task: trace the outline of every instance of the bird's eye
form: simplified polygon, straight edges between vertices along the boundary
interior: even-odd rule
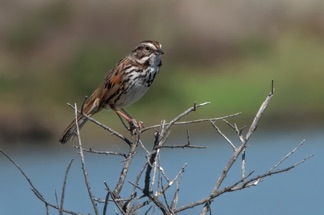
[[[149,50],[151,49],[147,46],[146,45],[145,50],[149,51],[147,50]]]

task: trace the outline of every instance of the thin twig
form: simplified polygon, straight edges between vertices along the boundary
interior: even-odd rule
[[[159,164],[160,158],[160,149],[157,147],[156,146],[155,153],[156,151],[154,162],[150,164],[153,166],[153,170],[151,184],[151,189],[153,189],[149,191],[153,191],[156,179],[157,173],[158,168],[160,170],[159,173],[162,172],[163,172],[163,168],[161,168]],[[158,178],[160,178],[159,176]]]
[[[173,125],[177,125],[192,124],[206,122],[222,120],[229,118],[231,118],[239,115],[242,113],[238,112],[240,113],[231,114],[226,116],[213,118],[200,119],[196,120],[184,121],[174,122]],[[153,129],[159,128],[162,125],[160,124],[156,125],[154,125],[146,127],[144,127],[141,131],[142,133],[148,130]],[[166,125],[169,125],[171,123],[166,123]]]
[[[83,151],[90,153],[92,153],[102,155],[108,155],[121,156],[125,158],[126,158],[126,154],[122,153],[114,152],[107,151],[103,151],[95,150],[91,148],[87,149],[83,148]],[[73,146],[77,149],[80,149],[80,147],[78,146]]]
[[[273,175],[278,174],[289,171],[290,170],[298,166],[303,163],[307,160],[314,156],[312,155],[310,155],[292,165],[283,169],[275,170],[277,171],[269,171],[263,174],[250,179],[246,181],[240,185],[239,186],[235,186],[231,187],[230,191],[234,191],[238,190],[252,186],[256,186],[259,182],[260,181],[265,178]]]
[[[275,169],[280,165],[288,158],[297,150],[305,143],[305,139],[301,141],[300,144],[299,144],[291,151],[285,156],[276,164],[268,171],[270,172]]]
[[[242,153],[242,157],[241,168],[241,174],[242,176],[240,177],[245,178],[246,164],[246,148],[245,148]]]
[[[189,130],[187,130],[187,143],[183,145],[164,145],[157,147],[160,148],[169,148],[173,149],[180,148],[185,149],[183,148],[199,149],[204,149],[208,147],[204,146],[191,145],[190,134],[189,135]]]
[[[271,91],[264,102],[263,102],[256,115],[249,129],[247,134],[246,135],[245,139],[249,139],[253,132],[257,129],[258,125],[258,123],[264,112],[271,100],[274,94],[274,82],[272,79]]]
[[[114,193],[115,192],[112,192],[108,186],[108,185],[105,181],[104,183],[105,185],[108,192],[109,192],[112,199],[112,200],[118,208],[120,212],[124,215],[126,215],[126,214],[121,205],[119,201],[117,201],[116,197]]]
[[[183,117],[189,114],[189,113],[197,110],[197,108],[210,104],[210,102],[206,102],[202,103],[197,105],[197,104],[192,105],[194,106],[188,109],[184,112],[176,117],[172,120],[171,120],[169,124],[165,125],[167,126],[165,130],[169,130],[172,125],[178,121]]]
[[[178,180],[176,183],[176,190],[173,197],[171,205],[171,210],[173,211],[177,206],[179,195],[180,187],[180,183]]]
[[[158,194],[165,193],[167,189],[169,189],[175,181],[177,181],[179,177],[181,177],[184,172],[187,165],[187,163],[184,164],[184,165],[178,173],[173,180],[167,180],[168,183],[166,187],[160,191],[159,190]]]
[[[57,191],[55,188],[55,199],[57,207],[59,208],[58,198]]]
[[[231,141],[218,127],[215,123],[214,121],[210,121],[212,125],[218,134],[219,134],[227,141],[234,151],[235,151],[236,147],[235,146]]]
[[[174,215],[174,213],[172,213],[171,209],[170,211],[171,207],[168,201],[168,199],[166,193],[167,192],[163,192],[162,194],[164,201],[164,202],[166,206],[167,209],[168,207],[168,215],[170,214],[171,215],[171,214]],[[160,189],[164,190],[165,188],[163,186],[162,182],[162,178],[160,178],[161,184],[161,185]]]
[[[103,215],[106,215],[108,205],[109,201],[110,192],[107,192],[105,199],[103,210]],[[105,181],[104,183],[106,183]]]
[[[77,136],[79,149],[79,154],[80,154],[82,170],[89,197],[91,201],[95,214],[97,215],[99,214],[98,209],[96,204],[95,199],[92,193],[90,183],[88,178],[88,174],[85,166],[85,162],[82,145],[79,128],[78,121],[78,117],[77,104],[75,104],[75,109],[74,107],[75,113],[75,120]]]
[[[198,149],[203,149],[207,148],[207,146],[203,146],[191,145],[185,144],[183,145],[165,145],[158,147],[160,149],[165,148],[176,149],[180,148],[185,149],[185,148]]]
[[[63,207],[64,203],[65,191],[67,179],[68,174],[70,169],[73,162],[73,158],[69,163],[67,167],[65,172],[63,184],[62,188],[61,199],[59,209],[59,214],[62,215],[63,215]]]
[[[138,140],[130,145],[129,151],[126,157],[121,173],[115,188],[113,192],[115,194],[113,195],[119,196],[120,193],[123,187],[126,177],[127,174],[129,169],[134,155],[135,155],[137,147],[138,147]]]
[[[141,140],[138,140],[142,148],[145,150],[146,154],[149,154],[150,153],[147,148],[146,148]]]

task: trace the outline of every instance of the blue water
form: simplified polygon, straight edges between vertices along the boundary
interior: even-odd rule
[[[265,172],[305,138],[305,145],[283,164],[282,168],[297,162],[307,156],[313,154],[314,156],[303,164],[288,172],[266,178],[258,186],[240,191],[225,194],[216,199],[212,205],[212,214],[221,214],[225,215],[238,214],[260,214],[264,215],[281,214],[324,214],[324,188],[323,180],[324,176],[324,135],[322,129],[307,129],[291,131],[273,131],[265,133],[261,131],[256,132],[249,143],[246,156],[247,166],[247,173],[255,169],[255,175]],[[6,145],[2,147],[24,170],[37,188],[45,198],[55,204],[55,191],[60,197],[64,174],[66,168],[71,159],[75,159],[68,177],[65,200],[65,208],[87,214],[93,212],[84,183],[79,156],[77,150],[73,148],[73,144],[62,145],[58,144],[31,144],[22,143],[14,146]],[[192,144],[209,146],[207,149],[166,149],[162,151],[161,158],[163,168],[170,178],[174,177],[184,164],[188,164],[181,180],[179,206],[184,205],[208,195],[232,152],[228,144],[215,133],[211,133],[206,136],[193,135],[191,139]],[[34,195],[25,179],[9,161],[0,154],[0,214],[12,215],[21,214],[27,215],[46,214],[45,207]],[[122,163],[122,157],[86,154],[86,165],[93,192],[96,197],[105,198],[104,180],[113,189],[121,169]],[[145,158],[143,149],[139,149],[132,164],[132,169],[126,181],[133,181]],[[240,178],[239,162],[229,174],[222,187],[229,185]],[[117,139],[113,144],[101,145],[100,149],[125,152],[127,148]],[[170,137],[169,143],[176,144],[183,144],[187,141],[184,133],[183,137]],[[200,214],[201,206],[187,211],[181,214]],[[146,146],[150,147],[152,136],[146,139]],[[59,214],[51,209],[49,214]],[[88,143],[87,147],[99,148]],[[108,214],[113,214],[113,207]],[[98,207],[102,212],[102,206]]]

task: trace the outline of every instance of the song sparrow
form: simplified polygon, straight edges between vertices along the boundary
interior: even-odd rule
[[[128,123],[136,127],[140,124],[130,116],[123,108],[137,101],[144,95],[151,85],[162,64],[161,57],[164,53],[162,49],[162,45],[156,41],[146,40],[137,45],[126,57],[122,59],[111,69],[102,82],[87,100],[83,106],[82,112],[87,115],[90,116],[100,111],[104,108],[113,110],[121,117],[127,120]],[[65,143],[73,139],[76,135],[76,127],[75,120],[73,120],[63,133],[59,140],[61,143]],[[86,123],[87,118],[80,114],[79,115],[77,119],[80,128]]]

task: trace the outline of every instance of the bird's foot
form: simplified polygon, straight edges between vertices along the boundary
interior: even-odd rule
[[[141,133],[141,129],[144,128],[144,123],[142,121],[138,121],[135,119],[131,119],[129,122],[129,130],[132,136],[135,137],[139,137],[140,133]]]

